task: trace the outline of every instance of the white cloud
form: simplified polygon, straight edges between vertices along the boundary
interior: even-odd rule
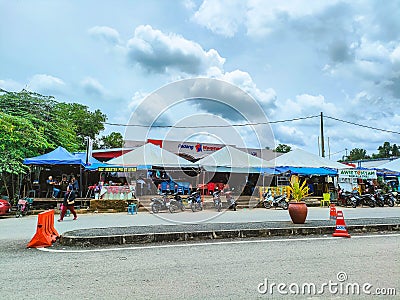
[[[129,58],[132,62],[137,63],[145,69],[152,72],[161,73],[177,70],[189,74],[196,74],[205,73],[210,68],[215,67],[222,69],[226,59],[221,57],[217,51],[213,49],[206,51],[197,43],[186,39],[179,35],[171,33],[166,34],[159,30],[154,29],[148,25],[140,25],[135,30],[134,37],[129,40],[127,45]]]
[[[44,74],[37,74],[30,78],[27,88],[29,90],[42,93],[49,93],[62,92],[65,86],[65,82],[61,79],[50,75]]]
[[[83,89],[87,94],[97,96],[103,96],[106,94],[106,90],[101,83],[97,80],[91,77],[86,77],[81,81],[81,85]]]
[[[211,0],[204,0],[198,11],[193,15],[193,21],[209,29],[213,32],[227,37],[233,37],[237,31],[240,25],[245,19],[246,1],[238,0],[217,0],[219,1]]]
[[[196,3],[192,0],[183,0],[182,3],[184,7],[190,11],[193,11],[196,7]]]
[[[10,79],[2,80],[0,78],[0,88],[5,90],[8,91],[19,91],[23,89],[24,88],[23,84],[20,83]]]
[[[92,36],[99,39],[104,40],[104,41],[113,45],[119,44],[120,40],[120,36],[118,31],[113,28],[106,26],[94,26],[88,30],[88,33]]]
[[[395,65],[400,66],[400,45],[398,45],[392,52],[391,54],[390,52],[390,56],[391,62]]]

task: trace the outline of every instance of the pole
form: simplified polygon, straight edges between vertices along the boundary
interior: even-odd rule
[[[328,140],[328,154],[329,160],[331,158],[330,145],[329,136],[327,142]]]
[[[324,138],[323,121],[323,113],[322,111],[320,115],[321,117],[320,121],[321,131],[321,151],[322,157],[325,157],[325,151],[324,142]]]

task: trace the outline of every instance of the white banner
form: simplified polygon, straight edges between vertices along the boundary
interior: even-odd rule
[[[342,178],[351,178],[370,179],[377,179],[377,177],[376,170],[366,170],[348,169],[339,169],[338,172],[339,179]]]

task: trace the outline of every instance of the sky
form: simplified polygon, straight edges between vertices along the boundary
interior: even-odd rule
[[[273,147],[281,143],[319,154],[320,120],[319,115],[323,111],[326,156],[331,155],[331,159],[337,160],[354,148],[366,149],[368,154],[377,153],[377,148],[385,142],[400,144],[400,1],[388,0],[384,1],[240,0],[100,1],[0,0],[0,88],[10,91],[28,90],[55,97],[58,101],[83,103],[91,110],[99,109],[107,115],[109,123],[118,124],[204,126],[199,128],[161,128],[131,127],[108,125],[102,135],[117,131],[131,138],[167,138],[173,140],[196,140],[202,142],[219,142],[250,147]],[[391,131],[387,132],[348,124],[335,119]],[[228,125],[232,127],[208,128],[204,125]],[[299,118],[307,119],[274,123]],[[250,123],[259,125],[237,126]]]

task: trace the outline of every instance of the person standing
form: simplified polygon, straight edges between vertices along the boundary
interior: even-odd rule
[[[79,186],[78,182],[75,177],[72,177],[71,180],[72,188],[75,193],[77,193],[79,190]]]
[[[76,197],[75,192],[73,189],[73,187],[71,183],[67,188],[67,190],[64,196],[63,205],[61,211],[60,219],[58,219],[58,222],[62,222],[65,215],[68,209],[72,213],[74,217],[73,220],[77,220],[77,214],[74,208],[74,202]]]

